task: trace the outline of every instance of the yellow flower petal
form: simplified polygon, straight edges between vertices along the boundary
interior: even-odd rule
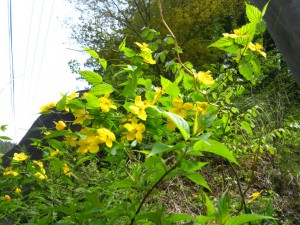
[[[63,130],[66,126],[66,124],[62,121],[61,120],[56,123],[56,128],[58,131]]]
[[[23,153],[14,153],[13,161],[14,160],[19,161],[23,161],[27,159],[28,157],[25,153],[21,152]]]

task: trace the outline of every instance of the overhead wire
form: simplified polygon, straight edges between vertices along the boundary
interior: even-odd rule
[[[10,76],[10,92],[12,113],[13,117],[13,121],[15,121],[15,84],[14,65],[13,44],[13,32],[12,13],[12,1],[10,0],[8,0],[8,26],[9,44],[9,58]],[[15,130],[15,125],[14,128]]]
[[[47,42],[49,30],[52,19],[52,16],[55,3],[55,0],[53,0],[52,3],[50,14],[47,27],[46,32],[45,40],[44,40],[42,52],[40,64],[39,63],[38,75],[35,87],[38,87],[39,86],[39,82],[41,73],[41,70],[43,62],[44,57],[45,49]],[[33,96],[36,97],[35,92]]]
[[[23,97],[25,95],[23,95],[25,83],[26,77],[27,62],[28,58],[29,46],[31,34],[32,27],[33,13],[34,8],[35,4],[35,0],[33,0],[31,9],[30,18],[29,31],[27,41],[26,53],[25,58],[25,63],[24,70],[23,74],[24,74],[22,85],[22,89],[21,91]]]
[[[42,17],[44,9],[45,0],[43,0],[41,12],[39,18],[39,23],[38,27],[36,41],[33,56],[33,61],[32,65],[29,79],[30,85],[32,85],[32,76],[34,68],[34,67],[36,60],[36,55],[38,43],[39,38],[40,34],[41,26]],[[30,90],[32,90],[32,88],[29,88],[27,94],[27,98],[25,99],[29,100],[30,98]],[[37,88],[34,84],[33,89],[33,94],[35,95]],[[30,108],[32,108],[33,102],[32,100],[32,104],[30,104]],[[29,107],[29,104],[28,105]]]

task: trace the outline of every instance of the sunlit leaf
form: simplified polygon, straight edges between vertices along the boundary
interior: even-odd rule
[[[90,91],[91,93],[97,96],[106,94],[107,93],[112,93],[114,89],[113,88],[110,84],[104,83],[100,84],[99,84],[92,87]]]
[[[274,220],[274,218],[267,216],[251,214],[242,214],[244,215],[239,215],[235,217],[231,218],[226,221],[225,225],[243,225],[249,222],[261,220]]]
[[[92,71],[79,71],[79,73],[86,81],[92,85],[97,85],[102,83],[103,81],[103,80],[100,74],[97,73]]]
[[[199,141],[194,144],[193,150],[196,151],[201,151],[213,153],[229,160],[229,161],[234,163],[238,165],[237,161],[236,160],[232,153],[221,143],[215,140],[210,139],[208,143],[202,140]]]

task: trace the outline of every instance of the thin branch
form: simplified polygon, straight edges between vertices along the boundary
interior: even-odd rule
[[[175,47],[177,59],[180,64],[185,70],[188,74],[194,78],[194,84],[196,84],[196,74],[187,67],[186,66],[182,61],[180,55],[179,51],[181,48],[179,47],[177,39],[173,32],[168,25],[165,20],[163,15],[163,11],[162,7],[161,2],[160,0],[156,0],[158,1],[158,5],[160,13],[161,20],[171,36],[174,40]],[[208,96],[202,91],[196,86],[198,85],[194,85],[195,89],[200,93],[205,96],[206,99],[208,103],[209,101]]]

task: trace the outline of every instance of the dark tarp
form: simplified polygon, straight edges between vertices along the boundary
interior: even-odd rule
[[[264,19],[266,21],[268,30],[276,44],[277,47],[283,56],[291,72],[295,78],[300,87],[300,0],[270,0]],[[266,0],[251,0],[251,3],[257,7],[261,10],[268,1]]]

